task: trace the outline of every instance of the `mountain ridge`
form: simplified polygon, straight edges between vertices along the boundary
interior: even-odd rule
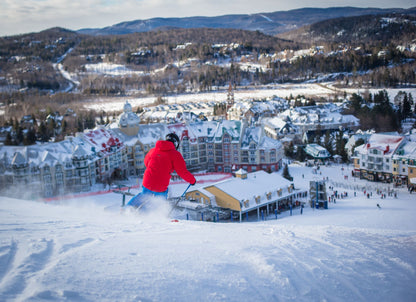
[[[121,22],[113,25],[101,28],[87,28],[81,29],[75,32],[91,35],[116,35],[156,30],[160,28],[200,28],[204,27],[219,28],[231,28],[255,31],[257,30],[270,35],[274,35],[292,30],[327,19],[374,14],[399,13],[416,14],[416,7],[407,9],[399,8],[362,8],[347,6],[345,7],[315,8],[311,7],[284,11],[268,12],[252,14],[233,14],[210,17],[199,16],[176,18],[164,18],[158,17],[147,19],[141,19]]]

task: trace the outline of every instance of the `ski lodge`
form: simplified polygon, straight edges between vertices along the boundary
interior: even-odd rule
[[[241,169],[235,172],[235,177],[186,192],[187,199],[194,200],[203,204],[212,206],[216,206],[238,212],[240,221],[243,219],[243,214],[249,215],[257,213],[258,220],[260,220],[260,214],[262,210],[264,215],[268,215],[276,210],[279,211],[287,209],[291,206],[298,206],[302,203],[306,202],[307,194],[307,190],[298,190],[294,188],[294,184],[284,178],[278,173],[268,173],[262,170],[250,173],[247,173],[245,170]]]

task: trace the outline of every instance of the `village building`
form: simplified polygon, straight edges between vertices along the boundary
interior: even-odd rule
[[[394,183],[399,185],[406,184],[409,188],[411,187],[416,189],[416,142],[412,141],[405,141],[398,149],[393,156],[393,179]]]
[[[278,117],[274,117],[272,118],[268,118],[262,119],[263,126],[266,136],[276,140],[280,140],[283,139],[291,141],[295,140],[298,132],[297,127],[293,125],[288,117],[284,118]]]
[[[354,153],[354,149],[358,142],[363,141],[361,142],[366,143],[371,135],[375,132],[374,131],[370,132],[371,131],[365,132],[359,130],[354,134],[350,135],[346,144],[345,145],[345,149],[347,153],[349,158],[351,158],[352,157]]]
[[[393,159],[394,155],[399,148],[405,141],[405,137],[403,136],[380,134],[372,134],[366,143],[355,148],[353,159],[354,163],[354,168],[353,175],[365,179],[373,181],[392,182],[402,178],[397,175],[400,175],[400,164],[397,159]],[[407,179],[407,176],[402,175]]]
[[[239,169],[235,174],[236,176],[232,178],[189,191],[186,194],[187,199],[194,200],[200,203],[219,207],[233,211],[239,214],[240,221],[242,221],[244,215],[256,214],[259,221],[262,211],[265,216],[275,212],[279,212],[292,207],[299,206],[304,203],[307,196],[307,191],[295,189],[294,184],[277,173],[268,173],[264,171],[259,171],[248,173],[243,169]],[[275,183],[275,186],[270,187],[270,183]]]
[[[91,186],[96,183],[96,167],[93,153],[90,148],[86,147],[80,139],[74,137],[73,141],[68,140],[57,143],[50,143],[39,146],[15,147],[17,146],[3,146],[0,149],[2,155],[0,161],[0,191],[12,196],[28,198],[43,197],[50,197],[60,195],[67,193],[75,193],[90,190]]]
[[[317,144],[313,143],[311,144],[307,144],[304,149],[306,153],[307,154],[316,160],[325,160],[331,157],[331,154],[323,147]]]
[[[345,115],[341,114],[341,108],[335,104],[331,103],[314,106],[296,107],[288,109],[279,114],[278,117],[291,123],[293,129],[296,129],[296,140],[307,143],[310,136],[314,136],[319,133],[323,136],[327,131],[332,132],[337,132],[341,130],[346,131],[354,131],[358,129],[360,120],[352,115]]]
[[[227,112],[227,120],[241,120],[245,119],[251,122],[257,122],[261,118],[269,117],[273,117],[289,107],[287,100],[275,97],[274,99],[270,100],[247,100],[235,102],[230,107]]]
[[[108,127],[101,126],[66,138],[61,142],[23,147],[15,146],[0,146],[0,190],[4,192],[7,188],[22,185],[32,188],[31,193],[35,196],[50,197],[63,194],[87,191],[96,183],[110,184],[113,180],[124,179],[131,176],[142,176],[145,169],[144,158],[148,151],[153,148],[158,140],[163,140],[168,133],[175,132],[181,139],[180,150],[190,171],[224,172],[228,173],[243,168],[249,172],[263,170],[270,172],[279,170],[282,166],[283,148],[280,142],[266,136],[262,128],[258,126],[249,126],[245,121],[186,121],[181,123],[141,124],[140,118],[133,112],[130,104],[126,103],[122,114]],[[15,193],[19,196],[19,189]]]
[[[173,123],[188,122],[207,120],[207,117],[211,115],[213,111],[214,103],[212,102],[202,103],[171,104],[163,104],[155,106],[150,108],[146,107],[139,115],[142,124],[155,123],[164,123],[169,124]]]
[[[140,119],[136,118],[134,124],[135,131],[126,130],[131,128],[122,125],[125,118],[125,112],[119,118],[117,122],[109,127],[128,145],[129,175],[142,175],[144,171],[144,155],[155,146],[157,140],[163,139],[170,132],[176,133],[181,139],[180,149],[189,170],[193,171],[224,172],[228,173],[243,168],[250,172],[258,170],[276,171],[282,168],[283,148],[281,143],[266,136],[262,127],[256,126],[250,127],[246,122],[237,120],[205,121],[187,121],[182,123],[160,124],[140,124]],[[131,108],[125,105],[125,111]],[[135,119],[130,119],[131,123]]]

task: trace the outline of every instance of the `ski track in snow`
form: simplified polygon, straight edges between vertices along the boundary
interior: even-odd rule
[[[74,205],[64,203],[56,205],[19,201],[15,205],[0,198],[0,301],[233,301],[414,301],[416,294],[416,232],[406,213],[413,210],[411,195],[400,195],[410,199],[388,199],[382,201],[382,211],[371,205],[380,201],[355,198],[340,200],[327,211],[316,211],[306,208],[303,216],[286,217],[260,222],[230,223],[214,223],[181,220],[173,223],[169,219],[105,212],[105,206],[87,205],[80,200]],[[394,215],[402,216],[404,227],[396,228]],[[339,217],[350,216],[347,221],[338,223]]]
[[[133,231],[122,228],[114,232],[104,232],[105,236],[95,240],[86,233],[81,239],[61,244],[59,238],[44,238],[27,242],[12,241],[8,244],[2,244],[0,260],[1,270],[0,301],[62,300],[93,301],[98,297],[102,301],[116,301],[123,291],[136,286],[139,294],[132,300],[167,301],[182,301],[191,296],[195,297],[202,296],[202,301],[247,301],[247,297],[255,297],[259,301],[367,301],[368,296],[377,297],[377,301],[388,301],[394,296],[399,301],[411,301],[412,297],[400,292],[404,285],[412,286],[415,279],[415,250],[416,236],[383,236],[383,232],[345,229],[341,227],[311,227],[307,229],[296,226],[255,226],[231,225],[231,232],[218,238],[211,236],[196,223],[180,223],[174,227],[168,223],[157,225],[140,222],[141,229]],[[105,268],[92,266],[76,267],[71,264],[81,257],[94,257],[89,247],[99,245],[98,249],[107,249],[117,245],[117,241],[124,242],[125,236],[148,243],[145,250],[136,243],[120,251],[120,259],[132,258],[130,264],[137,269],[118,271],[117,267],[126,265],[111,256],[91,263],[105,264]],[[57,274],[67,280],[59,285],[74,282],[79,291],[53,289],[53,276],[48,274],[53,270],[60,272],[61,268],[70,273],[66,277],[64,273]],[[91,281],[91,275],[108,277],[107,269],[115,269],[113,291],[99,285],[108,286],[108,281],[98,279],[89,296],[83,296],[90,291],[82,286]],[[242,238],[235,233],[242,231],[253,232],[258,234],[248,248],[239,249]],[[182,255],[172,254],[170,249],[183,245],[194,252]],[[202,233],[201,238],[193,242],[186,242],[186,235],[189,231]],[[163,244],[157,238],[169,231],[172,239]],[[137,284],[129,283],[122,285],[123,279],[134,280],[130,275],[137,271]],[[165,288],[176,288],[173,298],[166,296]],[[199,267],[188,267],[187,257],[191,263],[198,263],[192,257],[200,258]],[[233,251],[222,249],[229,241],[237,248]],[[204,251],[209,246],[210,255],[204,255]],[[205,257],[215,257],[214,264]],[[160,248],[166,252],[154,252]],[[231,288],[234,295],[228,295]],[[34,290],[44,287],[43,291]],[[80,263],[86,263],[84,258]],[[397,276],[390,273],[397,272]]]
[[[78,294],[73,295],[75,292],[63,292],[46,290],[42,292],[38,292],[33,297],[33,289],[39,288],[39,280],[51,271],[57,263],[63,261],[68,255],[97,240],[90,238],[83,239],[71,243],[62,245],[58,251],[56,239],[44,239],[35,240],[25,243],[20,243],[13,241],[8,245],[2,246],[1,250],[5,253],[0,256],[0,266],[3,273],[0,284],[0,301],[22,301],[43,299],[50,300],[54,300],[80,298]]]

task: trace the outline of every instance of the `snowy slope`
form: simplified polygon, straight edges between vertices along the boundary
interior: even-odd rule
[[[307,188],[309,180],[328,177],[338,191],[348,192],[348,197],[337,200],[336,204],[330,203],[328,210],[316,210],[306,207],[302,216],[297,208],[291,216],[287,213],[279,215],[277,221],[273,214],[265,221],[218,223],[195,221],[172,222],[161,214],[142,216],[105,212],[104,207],[121,203],[121,195],[112,193],[50,203],[18,200],[4,197],[0,197],[0,301],[414,301],[416,296],[416,221],[416,194],[410,195],[406,189],[399,189],[397,198],[390,196],[382,200],[375,190],[387,190],[385,185],[343,178],[351,173],[351,167],[342,170],[340,166],[321,167],[322,175],[313,174],[311,168],[291,165],[289,170],[297,187]],[[173,193],[180,196],[187,184],[171,185]],[[362,189],[373,192],[369,200],[363,195]],[[378,202],[382,209],[375,207]]]

